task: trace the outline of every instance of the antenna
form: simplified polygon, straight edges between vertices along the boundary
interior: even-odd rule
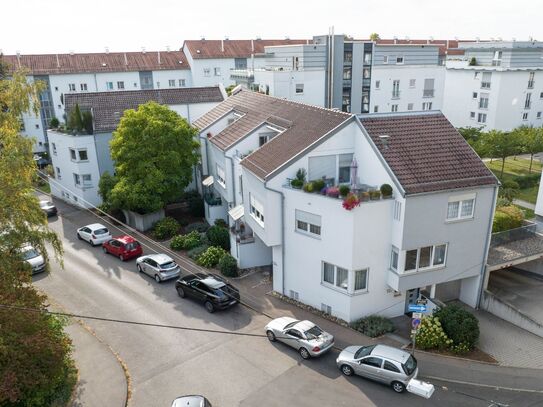
[[[141,47],[142,53],[145,54],[146,52],[146,51],[145,47]]]

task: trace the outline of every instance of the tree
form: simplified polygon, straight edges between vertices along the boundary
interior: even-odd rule
[[[78,132],[80,132],[84,129],[82,113],[78,104],[76,104],[74,109],[70,111],[68,118],[68,121],[67,126],[69,130],[74,130]]]
[[[500,180],[503,176],[505,163],[505,159],[509,156],[516,154],[520,148],[520,141],[509,133],[497,130],[492,130],[485,134],[485,138],[484,143],[491,157],[502,159],[502,165],[500,175]]]
[[[488,154],[488,146],[485,142],[485,135],[487,134],[482,131],[482,127],[461,127],[457,129],[457,130],[480,157],[486,157]]]
[[[112,176],[109,172],[105,171],[102,175],[99,181],[98,188],[98,193],[102,199],[103,203],[110,204],[110,198],[111,192],[115,185],[117,181],[115,176]]]
[[[138,110],[126,110],[110,143],[112,157],[115,163],[117,182],[111,192],[111,202],[114,207],[131,210],[143,214],[154,212],[179,198],[192,179],[193,166],[198,162],[198,151],[199,145],[196,140],[197,130],[189,125],[187,121],[166,106],[160,105],[155,102],[149,102],[139,106]]]
[[[376,41],[380,39],[380,38],[379,34],[374,32],[370,34],[369,39],[372,41]]]
[[[534,155],[538,153],[543,151],[543,128],[538,128],[523,126],[525,127],[521,127],[512,133],[519,138],[523,154],[524,153],[530,154],[530,159],[529,174],[532,170],[533,159]]]

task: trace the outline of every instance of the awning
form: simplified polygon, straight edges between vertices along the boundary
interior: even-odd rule
[[[214,183],[214,179],[213,176],[209,176],[203,180],[202,183],[205,186],[210,186]]]
[[[233,220],[236,221],[242,217],[243,217],[244,213],[244,208],[243,204],[242,204],[230,209],[228,213]]]

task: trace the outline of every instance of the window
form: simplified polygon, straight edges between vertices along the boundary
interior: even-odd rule
[[[473,119],[471,120],[475,119],[476,113],[474,112],[470,112],[470,119]]]
[[[338,157],[338,177],[339,183],[350,183],[351,181],[350,177],[351,173],[351,166],[353,159],[354,154],[350,153],[351,154],[340,154]]]
[[[106,88],[107,90],[111,90],[115,89],[113,87],[113,82],[106,82]]]
[[[362,364],[378,368],[381,368],[382,360],[382,359],[375,357],[367,357],[361,361]]]
[[[216,166],[216,170],[217,180],[220,185],[224,188],[226,188],[225,177],[225,173],[224,168],[223,168],[217,164]]]
[[[304,85],[303,83],[301,84],[296,84],[295,87],[295,93],[298,94],[303,94],[304,90]]]
[[[308,162],[308,179],[313,180],[322,179],[330,181],[333,185],[335,183],[337,167],[336,155],[327,155],[325,156],[321,156],[309,157]]]
[[[264,227],[264,220],[263,207],[261,203],[256,199],[255,199],[253,195],[250,195],[250,212],[252,216],[260,225]]]
[[[492,73],[490,72],[483,72],[482,77],[481,84],[481,88],[486,89],[490,89],[491,85],[491,77]]]
[[[477,122],[480,123],[486,123],[487,118],[487,114],[483,113],[478,113]]]
[[[422,107],[423,112],[425,110],[431,110],[432,108],[432,102],[423,102]]]
[[[182,87],[186,86],[186,84],[185,79],[179,79],[179,86]]]
[[[157,81],[157,89],[161,88],[160,87],[160,81]]]
[[[83,150],[78,150],[79,154],[79,160],[82,161],[87,161],[88,159],[87,150],[85,149]]]
[[[120,91],[121,90],[125,89],[124,81],[117,81],[117,87]]]
[[[352,69],[350,68],[344,68],[343,73],[343,79],[346,80],[351,80],[352,78]]]
[[[75,149],[70,148],[70,150],[69,148],[71,160],[75,160],[74,161],[77,159],[76,154],[76,153]]]
[[[336,287],[347,290],[348,288],[348,270],[343,268],[339,267],[336,266],[336,284],[335,282]]]
[[[203,72],[204,77],[209,77],[210,75],[210,68],[205,68],[204,67]]]
[[[391,107],[391,112],[398,112],[398,104],[392,104]]]
[[[87,84],[85,83],[81,83],[80,86],[81,91],[87,91],[88,89]]]
[[[74,172],[73,177],[74,175],[74,182],[76,186],[80,186],[81,184],[81,178],[79,174],[75,174]]]
[[[388,64],[388,56],[384,55],[386,56],[383,56],[383,64]]]
[[[541,112],[537,112],[536,117],[537,119],[541,119],[542,117],[542,112],[540,111]]]
[[[527,121],[528,119],[528,113],[523,113],[522,118],[523,121]]]
[[[168,81],[169,87],[175,87],[175,81],[174,79],[171,79]]]
[[[37,129],[41,128],[39,126],[39,124],[35,124],[35,128]]]
[[[399,251],[397,247],[392,246],[390,264],[390,268],[393,270],[397,270],[398,264],[399,255]]]
[[[396,59],[396,64],[403,64],[404,62],[404,57],[402,56],[397,56]]]
[[[313,214],[303,211],[295,209],[295,213],[296,227],[296,231],[308,234],[314,237],[319,237],[321,234],[321,216]]]
[[[245,58],[235,58],[235,69],[247,69],[247,59]]]
[[[321,304],[321,311],[330,315],[332,314],[332,307],[329,305],[322,303]]]
[[[220,67],[215,67],[214,70],[214,76],[221,76],[221,71]]]
[[[472,98],[475,99],[477,99],[478,95],[478,93],[477,92],[473,92],[472,94]]]
[[[69,91],[73,91],[72,92],[76,90],[75,85],[76,84],[69,84]]]
[[[393,218],[398,221],[401,220],[401,212],[402,204],[401,202],[396,200],[394,204],[394,211]]]
[[[534,86],[534,80],[535,72],[531,72],[529,73],[528,86],[526,86],[530,89],[532,89]]]
[[[543,99],[543,92],[540,92],[540,99]]]
[[[335,278],[335,266],[331,264],[324,262],[323,263],[323,281],[330,284],[334,284]]]
[[[400,94],[399,85],[400,87],[400,80],[393,80],[392,98],[399,98]]]
[[[379,107],[380,106],[376,105],[374,107],[374,113],[378,113],[379,109]]]
[[[448,203],[447,212],[447,220],[452,220],[472,218],[474,211],[475,195],[470,195],[463,198],[451,198]]]
[[[92,186],[91,174],[83,174],[82,176],[83,186],[90,187],[88,186]]]
[[[384,371],[385,370],[391,371],[396,373],[400,373],[400,371],[394,364],[390,362],[385,360],[383,367]]]
[[[299,298],[299,293],[295,291],[291,290],[289,290],[289,297],[295,300],[298,300]]]
[[[259,133],[259,147],[261,147],[276,136],[278,133],[274,131],[266,131],[268,132]]]
[[[408,103],[407,108],[408,111],[412,111],[414,107],[414,104],[412,103]]]
[[[54,156],[55,155],[57,155],[57,153],[56,144],[54,143],[52,143],[52,148]]]
[[[492,66],[501,66],[502,51],[495,51],[494,56],[492,62]]]
[[[56,86],[54,87],[55,91],[58,91],[59,90],[58,86]]]
[[[476,72],[478,71],[474,72],[474,79],[477,79],[479,76],[480,72]]]
[[[447,244],[441,244],[439,245],[434,245],[406,251],[405,266],[405,271],[414,271],[427,268],[444,266],[445,264]]]
[[[526,93],[525,104],[524,108],[526,109],[530,109],[531,105],[531,93]]]
[[[434,78],[428,78],[424,80],[423,98],[424,97],[434,97],[434,85],[435,81]]]
[[[409,83],[409,87],[411,88],[415,88],[416,84],[416,79],[410,79]]]
[[[60,180],[62,179],[61,174],[60,168],[58,167],[56,167],[56,169],[57,179]]]
[[[489,94],[487,93],[481,93],[480,95],[479,104],[479,108],[482,109],[488,109],[489,99]]]
[[[380,89],[380,80],[376,80],[375,83],[375,87],[376,89]],[[542,96],[541,96],[543,99],[543,93],[542,91]]]
[[[364,269],[362,270],[356,270],[354,273],[354,292],[358,291],[367,290],[368,269]]]

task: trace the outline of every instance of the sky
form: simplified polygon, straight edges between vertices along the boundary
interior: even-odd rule
[[[181,49],[184,39],[213,39],[286,38],[310,38],[314,35],[327,34],[331,26],[336,34],[345,34],[358,38],[366,38],[375,31],[382,38],[397,38],[473,39],[477,37],[484,39],[527,40],[531,37],[543,41],[543,25],[540,21],[543,10],[543,0],[453,0],[273,0],[263,1],[231,0],[35,0],[17,0],[3,3],[0,9],[0,50],[5,54],[55,53],[80,52],[103,52],[107,46],[110,51],[140,51],[143,46],[147,50]]]

